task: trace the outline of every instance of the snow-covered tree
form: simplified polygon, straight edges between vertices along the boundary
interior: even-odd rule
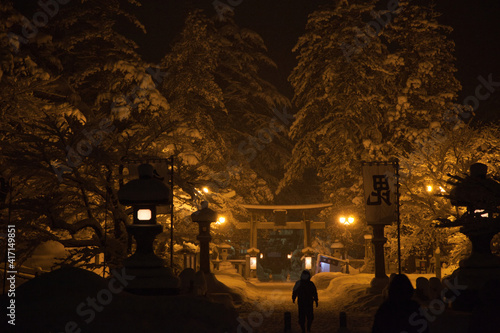
[[[378,147],[378,157],[383,158],[389,151],[388,145],[384,138],[384,116],[389,106],[386,102],[392,88],[389,83],[391,78],[384,66],[388,52],[378,36],[373,36],[364,46],[356,44],[364,24],[363,18],[374,9],[374,1],[364,2],[359,1],[349,2],[339,1],[332,5],[316,11],[309,16],[305,34],[300,37],[294,51],[298,52],[298,62],[289,79],[295,91],[294,101],[298,109],[296,119],[291,128],[291,137],[296,141],[291,160],[288,164],[285,183],[301,177],[307,168],[316,169],[323,183],[323,189],[331,194],[326,199],[339,201],[339,195],[345,195],[347,201],[353,200],[351,188],[358,178],[360,161],[372,158],[376,154],[371,147]],[[344,55],[346,44],[361,48],[349,56]]]
[[[156,89],[155,75],[135,52],[135,44],[115,31],[114,25],[121,16],[140,27],[137,21],[122,10],[118,1],[110,1],[105,3],[81,1],[62,8],[43,30],[14,52],[12,70],[1,77],[2,92],[7,92],[3,104],[2,133],[5,137],[1,145],[4,168],[10,171],[17,196],[13,203],[14,218],[34,236],[22,238],[34,246],[47,239],[58,240],[68,246],[91,246],[93,250],[86,253],[88,257],[104,250],[109,264],[119,264],[125,254],[127,237],[124,226],[126,215],[116,196],[118,185],[118,166],[123,157],[134,157],[156,151],[154,140],[161,133],[169,130],[175,120],[167,115],[168,104]],[[18,31],[22,22],[17,25],[4,26],[10,32]],[[8,42],[13,45],[11,37]]]
[[[336,1],[310,14],[304,35],[300,37],[294,50],[298,53],[298,63],[289,78],[295,92],[294,101],[298,109],[290,134],[296,143],[282,185],[301,178],[308,169],[316,170],[321,180],[325,199],[333,202],[335,206],[325,214],[354,214],[363,218],[361,166],[361,161],[388,160],[404,156],[412,151],[413,145],[424,142],[441,126],[440,119],[453,108],[453,101],[460,86],[453,76],[454,69],[452,52],[453,44],[449,39],[449,29],[437,23],[435,14],[431,9],[400,2],[396,7],[377,11],[378,1]],[[339,233],[339,228],[335,225],[334,232]]]
[[[273,120],[275,108],[289,106],[288,100],[278,92],[274,86],[262,78],[262,71],[275,66],[266,54],[266,48],[260,36],[252,31],[238,27],[230,16],[222,22],[215,18],[208,18],[201,10],[195,10],[188,15],[183,31],[163,60],[161,65],[169,73],[161,87],[162,94],[169,100],[172,110],[181,117],[185,130],[176,138],[177,146],[186,145],[181,156],[189,151],[192,161],[183,171],[183,177],[200,187],[207,185],[211,192],[204,196],[219,206],[221,211],[230,214],[246,214],[237,206],[244,201],[256,203],[268,202],[273,196],[271,182],[275,183],[286,153],[284,136],[285,128],[277,119]]]
[[[291,119],[287,119],[279,116],[286,109],[290,109],[290,101],[279,92],[276,87],[264,78],[270,72],[276,70],[277,66],[267,54],[267,48],[261,36],[252,30],[238,27],[234,20],[232,12],[227,11],[221,19],[215,18],[216,36],[220,42],[221,47],[215,77],[223,92],[224,102],[228,112],[227,122],[223,131],[226,137],[232,144],[232,149],[238,156],[239,163],[249,164],[251,169],[256,171],[260,177],[264,179],[272,190],[276,189],[278,180],[282,178],[285,163],[289,157],[290,146],[286,138],[287,129],[291,123]]]
[[[453,104],[461,87],[454,75],[456,71],[454,63],[454,42],[449,38],[452,28],[439,23],[437,18],[441,15],[431,6],[419,6],[407,1],[401,1],[397,10],[393,15],[393,19],[381,35],[391,51],[388,60],[391,64],[391,71],[395,74],[393,78],[394,82],[390,101],[392,108],[387,114],[386,121],[390,126],[389,130],[393,133],[392,143],[403,153],[412,149],[411,143],[424,141],[443,126],[450,123],[450,117],[460,108]]]
[[[490,176],[498,176],[500,172],[500,133],[497,127],[475,129],[463,124],[460,128],[453,130],[447,130],[433,136],[422,146],[415,146],[410,154],[400,160],[401,170],[401,190],[402,254],[403,259],[408,259],[411,255],[420,256],[427,256],[439,246],[445,255],[453,254],[449,259],[451,264],[457,264],[457,260],[463,259],[453,253],[465,253],[467,242],[457,242],[456,234],[459,228],[435,228],[432,223],[439,218],[457,219],[457,214],[464,214],[460,210],[452,206],[447,198],[441,196],[448,194],[452,187],[447,183],[450,179],[449,175],[463,176],[469,173],[469,166],[479,162],[488,165]],[[396,238],[396,227],[388,227],[388,237],[392,252],[392,258],[396,258],[397,245]]]

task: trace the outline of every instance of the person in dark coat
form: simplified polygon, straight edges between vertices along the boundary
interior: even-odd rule
[[[429,326],[428,322],[422,314],[419,303],[413,300],[414,289],[410,281],[406,275],[402,274],[396,274],[389,285],[388,292],[388,298],[384,301],[376,312],[372,329],[372,333],[399,333],[403,332],[412,333],[429,333]]]
[[[307,333],[310,332],[313,319],[314,319],[313,308],[313,303],[315,302],[318,308],[318,296],[316,287],[312,281],[310,281],[311,276],[309,270],[304,270],[301,275],[300,280],[296,282],[293,288],[292,299],[293,303],[295,303],[295,299],[298,298],[298,302],[299,324],[301,327],[303,333],[306,333],[306,318],[307,320]]]

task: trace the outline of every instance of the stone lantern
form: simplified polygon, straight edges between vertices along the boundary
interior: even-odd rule
[[[343,257],[344,245],[339,240],[335,240],[335,242],[331,245],[332,253],[333,253],[332,256],[337,258],[342,259]]]
[[[210,229],[210,224],[217,221],[218,216],[217,212],[209,208],[208,207],[208,202],[204,201],[201,204],[201,209],[191,214],[192,221],[199,224],[199,234],[197,237],[200,243],[200,270],[206,274],[210,274],[210,253],[209,244],[211,240]]]
[[[454,186],[449,195],[444,195],[450,199],[452,205],[460,207],[466,207],[466,212],[453,221],[444,218],[440,219],[436,227],[460,227],[460,232],[467,236],[472,244],[472,251],[469,257],[460,261],[458,269],[453,272],[451,276],[445,279],[445,284],[456,283],[467,287],[465,291],[460,289],[460,293],[452,303],[452,307],[457,310],[471,310],[477,304],[479,292],[491,281],[500,280],[500,258],[491,252],[491,242],[494,236],[500,232],[500,183],[487,177],[487,165],[480,163],[471,164],[470,173],[464,178],[457,176],[452,176],[455,181],[448,182]]]
[[[345,270],[346,274],[349,274],[349,263],[346,252],[345,251],[345,245],[338,240],[335,240],[335,241],[331,246],[333,254],[333,258],[334,257],[341,259],[344,258],[345,260],[345,266],[346,264]]]
[[[146,295],[171,294],[177,294],[179,286],[179,280],[173,275],[172,271],[164,266],[164,261],[155,254],[153,248],[153,243],[156,236],[162,232],[162,226],[156,223],[156,206],[170,204],[170,189],[161,181],[153,177],[153,167],[149,164],[143,164],[138,167],[139,179],[134,179],[123,186],[118,192],[118,197],[120,204],[133,207],[133,223],[127,226],[127,230],[135,238],[137,246],[134,254],[124,260],[124,266],[127,274],[135,276],[127,288],[129,292]]]
[[[219,264],[219,271],[224,271],[236,273],[236,269],[233,267],[232,263],[227,260],[231,246],[228,244],[223,243],[218,245],[218,247],[221,253],[222,260]]]

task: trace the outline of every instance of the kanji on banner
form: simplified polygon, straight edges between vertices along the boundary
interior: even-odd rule
[[[386,225],[391,224],[397,220],[397,207],[398,203],[397,198],[397,162],[365,162],[362,167],[364,188],[364,199],[367,223],[368,225],[379,224]]]

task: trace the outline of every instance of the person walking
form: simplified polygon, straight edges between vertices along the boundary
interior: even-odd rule
[[[306,318],[307,320],[307,332],[311,332],[311,326],[314,318],[313,309],[313,303],[315,302],[318,308],[318,296],[316,287],[314,283],[310,280],[311,276],[309,270],[304,270],[301,275],[300,280],[297,281],[293,287],[292,298],[293,304],[298,297],[298,304],[299,324],[302,330],[302,333],[306,333]]]

